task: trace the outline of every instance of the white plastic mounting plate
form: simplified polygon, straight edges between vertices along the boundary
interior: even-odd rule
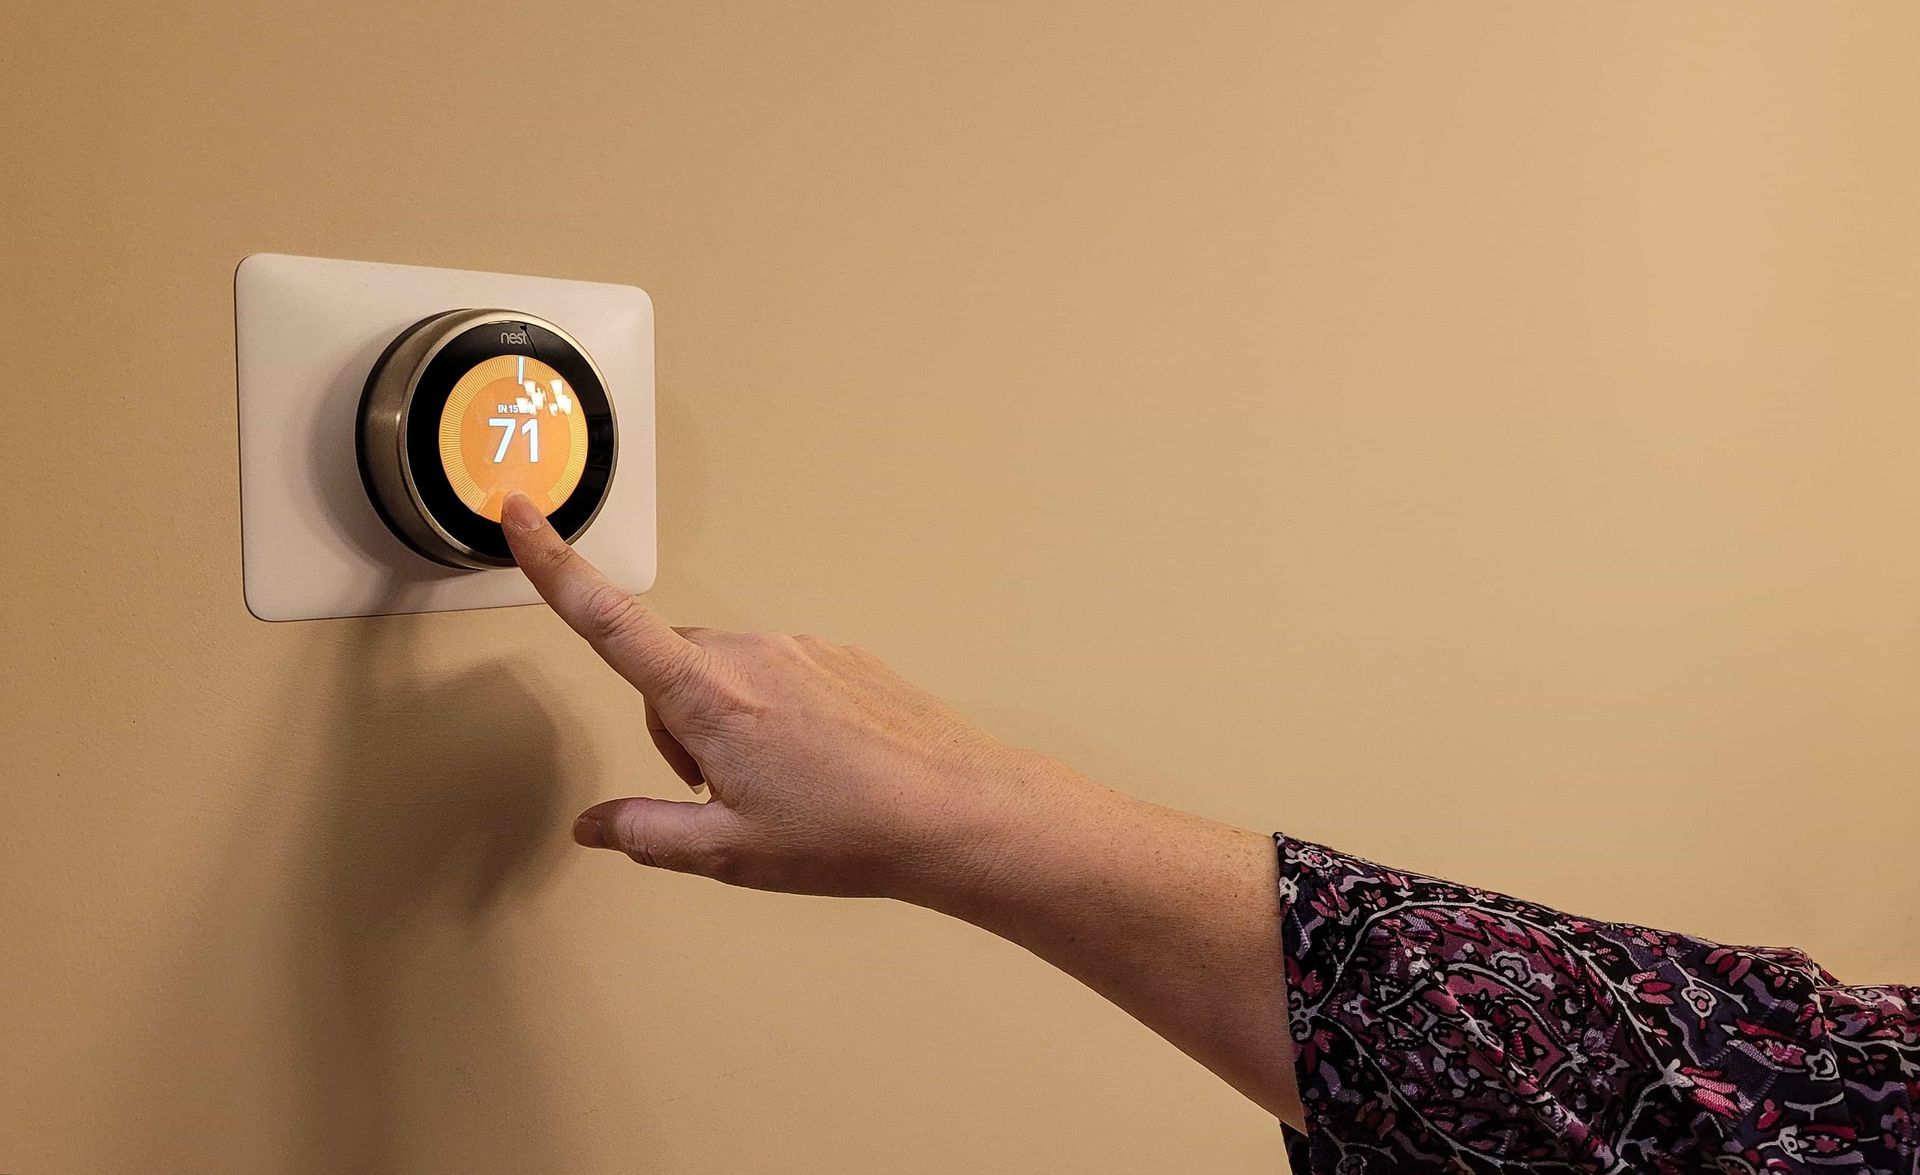
[[[656,570],[653,312],[649,295],[636,287],[568,280],[255,253],[241,261],[234,276],[244,592],[248,610],[265,621],[485,608],[530,603],[538,598],[517,570],[460,571],[433,563],[401,543],[378,517],[361,483],[354,449],[358,406],[369,370],[388,343],[408,326],[440,310],[488,307],[522,311],[561,324],[591,353],[607,380],[620,432],[618,461],[607,499],[576,547],[617,582],[638,593],[652,586]]]

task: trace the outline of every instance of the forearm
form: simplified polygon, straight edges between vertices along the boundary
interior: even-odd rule
[[[1301,1119],[1292,1066],[1272,838],[1146,803],[1100,786],[1046,758],[1023,760],[1017,786],[995,788],[998,799],[952,825],[951,850],[933,855],[937,863],[905,896],[1011,940],[1084,982],[1281,1119],[1297,1126]]]

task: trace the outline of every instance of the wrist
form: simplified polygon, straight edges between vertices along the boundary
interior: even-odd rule
[[[1048,908],[1052,891],[1074,883],[1066,874],[1085,870],[1091,859],[1084,843],[1099,826],[1111,826],[1120,811],[1139,802],[1091,781],[1049,755],[1017,749],[983,767],[953,791],[909,856],[892,896],[958,918],[1019,941],[1027,910]]]

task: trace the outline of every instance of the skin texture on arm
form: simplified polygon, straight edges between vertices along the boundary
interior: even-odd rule
[[[1001,744],[866,651],[810,637],[671,627],[572,551],[523,494],[507,500],[503,524],[517,562],[552,609],[645,697],[649,734],[665,759],[706,800],[612,799],[582,813],[573,834],[585,846],[622,851],[640,864],[704,875],[730,884],[796,893],[895,898],[958,917],[1016,943],[1087,984],[1291,1126],[1302,1125],[1289,1036],[1274,845],[1269,837],[1148,804],[1103,787],[1043,755]]]

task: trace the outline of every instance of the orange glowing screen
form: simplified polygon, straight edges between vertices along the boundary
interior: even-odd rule
[[[439,430],[439,456],[453,491],[470,510],[498,523],[507,492],[524,491],[544,513],[553,514],[579,485],[587,458],[587,426],[584,414],[567,382],[551,367],[529,356],[506,355],[489,358],[467,371],[455,385],[443,409]]]

